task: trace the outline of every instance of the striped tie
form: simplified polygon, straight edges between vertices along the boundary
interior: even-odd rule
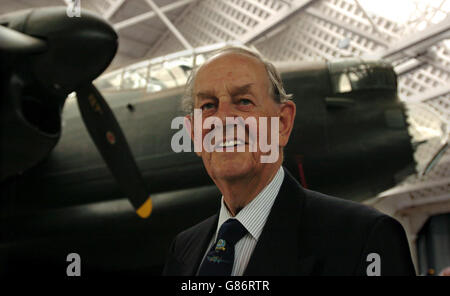
[[[247,232],[244,226],[236,219],[229,219],[220,227],[216,242],[213,245],[205,257],[200,267],[198,275],[201,276],[227,276],[231,275],[234,261],[235,249],[235,245]]]

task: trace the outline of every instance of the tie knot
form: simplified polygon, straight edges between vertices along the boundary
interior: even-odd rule
[[[227,243],[231,245],[233,245],[237,243],[247,232],[246,228],[236,219],[228,219],[227,221],[223,223],[219,230],[218,237],[218,241],[223,240]]]
[[[216,242],[207,254],[202,263],[199,270],[199,275],[229,275],[231,274],[234,261],[235,249],[235,245],[247,232],[246,228],[236,219],[229,219],[223,223],[219,230]]]

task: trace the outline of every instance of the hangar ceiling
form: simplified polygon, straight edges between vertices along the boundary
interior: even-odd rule
[[[112,78],[117,73],[122,87],[125,76],[133,72],[147,77],[145,84],[149,82],[150,67],[168,60],[164,56],[182,51],[187,54],[204,52],[222,46],[224,42],[235,42],[254,47],[272,61],[290,61],[329,60],[347,57],[382,58],[392,63],[398,75],[398,97],[406,103],[411,136],[416,147],[417,172],[422,173],[429,166],[426,174],[411,177],[395,191],[387,192],[383,198],[373,200],[374,204],[396,199],[390,206],[398,211],[423,203],[438,203],[450,199],[450,150],[448,144],[450,127],[450,0],[229,0],[9,0],[1,0],[0,5],[0,14],[33,7],[60,5],[73,5],[75,1],[84,9],[93,10],[111,22],[119,34],[119,51],[104,77]],[[434,158],[435,165],[428,166]]]

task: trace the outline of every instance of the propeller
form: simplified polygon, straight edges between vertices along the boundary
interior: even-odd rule
[[[145,183],[136,164],[126,139],[112,111],[98,90],[90,82],[76,90],[80,112],[89,133],[102,156],[122,190],[127,194],[129,200],[135,208],[138,215],[143,218],[147,218],[150,214],[152,210],[152,203]]]
[[[112,111],[101,94],[91,82],[102,73],[114,58],[118,46],[117,35],[110,25],[94,14],[87,11],[83,12],[79,18],[68,18],[65,7],[50,7],[26,11],[5,19],[0,19],[0,23],[7,23],[10,27],[0,26],[0,60],[9,61],[8,66],[4,65],[0,68],[0,75],[5,81],[17,81],[14,86],[20,85],[21,91],[12,91],[11,82],[6,86],[0,83],[0,92],[6,99],[0,102],[19,101],[25,92],[40,104],[58,107],[50,109],[60,112],[69,93],[75,91],[81,116],[92,139],[115,179],[141,218],[148,218],[152,210],[152,203],[147,187],[135,161],[126,139]],[[35,129],[41,138],[46,136],[46,130],[39,130],[38,124]],[[11,109],[18,108],[24,104],[18,103],[5,104]],[[17,122],[25,116],[10,119],[11,126],[17,126]],[[26,113],[21,110],[7,110],[7,114]],[[25,151],[31,150],[26,147],[20,147]],[[60,122],[60,113],[55,115]],[[14,154],[10,147],[9,155]],[[31,161],[22,167],[30,166]],[[58,131],[61,123],[58,122]]]

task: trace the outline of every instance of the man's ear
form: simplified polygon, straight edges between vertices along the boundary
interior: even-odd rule
[[[296,106],[294,102],[290,100],[287,101],[281,104],[281,106],[279,116],[280,120],[279,129],[279,144],[281,147],[285,147],[288,143],[289,138],[292,130],[293,128],[296,111]]]
[[[190,113],[184,117],[184,127],[189,135],[192,141],[194,138],[193,123],[193,119]]]
[[[199,139],[195,137],[194,127],[194,123],[193,114],[189,114],[184,117],[184,127],[186,128],[187,132],[194,144],[194,152],[198,155],[196,156],[201,156],[201,153],[197,151],[201,151],[201,142],[197,143],[196,144],[196,139],[201,141],[201,136],[200,139]]]

